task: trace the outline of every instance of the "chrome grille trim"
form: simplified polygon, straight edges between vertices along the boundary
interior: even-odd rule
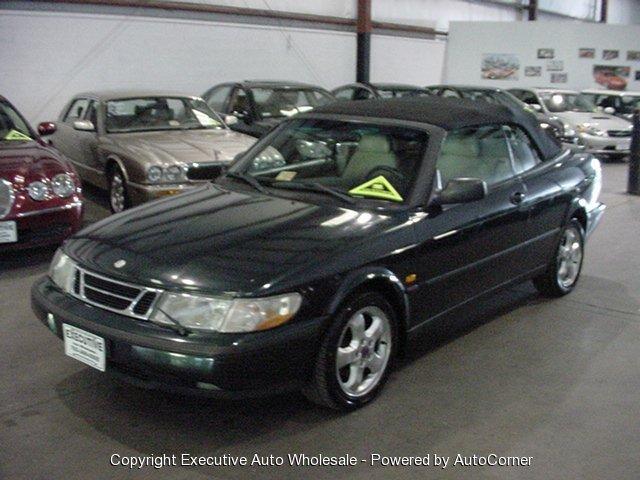
[[[162,290],[154,288],[137,285],[113,279],[87,270],[76,265],[77,285],[77,289],[75,286],[71,295],[90,305],[119,314],[142,320],[148,320],[160,295]],[[86,283],[85,276],[89,276],[97,278],[103,281],[127,287],[139,291],[136,295],[132,297],[124,296],[120,294],[110,292],[102,288],[97,288]],[[124,300],[129,302],[128,307],[121,309],[115,308],[96,301],[90,300],[85,293],[88,290],[94,291],[120,301]],[[135,308],[142,299],[147,293],[153,293],[155,297],[143,315],[135,312]]]
[[[12,208],[15,200],[15,194],[12,183],[4,179],[0,179],[0,219],[8,215]]]
[[[632,130],[608,130],[607,132],[609,137],[617,138],[621,138],[630,137],[632,132],[630,131]]]

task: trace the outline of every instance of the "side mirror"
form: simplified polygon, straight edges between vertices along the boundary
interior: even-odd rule
[[[57,128],[54,122],[43,122],[38,125],[38,133],[42,136],[46,136],[51,135],[56,132]]]
[[[487,187],[486,182],[478,178],[455,178],[448,181],[444,189],[438,193],[434,200],[437,204],[441,205],[473,202],[485,198],[487,194]]]
[[[227,126],[230,126],[238,123],[238,117],[234,115],[227,115],[224,117],[224,121]]]
[[[616,111],[615,108],[609,106],[604,108],[604,113],[611,114],[609,115],[615,114]]]
[[[531,108],[538,112],[542,111],[542,109],[541,105],[536,103],[537,104],[530,104]]]
[[[82,131],[93,132],[95,131],[95,127],[91,121],[87,120],[78,120],[73,122],[73,128],[76,130]]]

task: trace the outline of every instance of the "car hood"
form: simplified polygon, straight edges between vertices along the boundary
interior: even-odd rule
[[[82,231],[65,245],[66,252],[87,268],[123,280],[161,288],[193,290],[214,293],[264,295],[292,288],[316,277],[320,279],[352,268],[354,263],[365,264],[368,257],[404,247],[414,241],[413,231],[396,227],[407,224],[401,213],[392,215],[351,210],[337,206],[312,204],[246,190],[238,191],[211,184],[178,196],[147,204],[99,222]],[[114,264],[122,259],[127,263],[123,268],[116,268]]]
[[[150,165],[163,165],[179,163],[187,164],[205,162],[219,162],[230,163],[236,155],[245,151],[255,142],[256,138],[228,129],[222,130],[182,130],[170,131],[136,132],[109,135],[111,141],[115,143],[119,148],[135,159],[143,159]]]
[[[587,123],[603,130],[622,130],[630,128],[630,122],[615,116],[604,113],[597,112],[593,113],[589,112],[561,112],[554,114],[563,121],[575,127],[580,124]]]
[[[28,142],[3,142],[0,146],[0,178],[6,179],[17,185],[40,178],[50,177],[58,173],[70,171],[69,169],[54,150],[48,147],[42,145],[36,141]]]

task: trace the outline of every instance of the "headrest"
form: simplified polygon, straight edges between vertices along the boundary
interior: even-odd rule
[[[380,153],[386,153],[390,152],[390,146],[389,141],[387,137],[382,135],[363,135],[360,140],[358,146],[358,150],[362,151]]]

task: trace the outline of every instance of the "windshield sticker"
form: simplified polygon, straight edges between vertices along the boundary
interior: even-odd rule
[[[4,140],[8,140],[27,141],[32,140],[32,138],[14,129],[11,129],[4,138]]]
[[[399,202],[403,202],[403,198],[384,176],[381,175],[360,185],[347,192],[352,195],[356,195],[366,197],[377,198]]]
[[[290,181],[294,179],[297,174],[297,172],[293,171],[281,171],[276,177],[277,182],[278,181]]]

